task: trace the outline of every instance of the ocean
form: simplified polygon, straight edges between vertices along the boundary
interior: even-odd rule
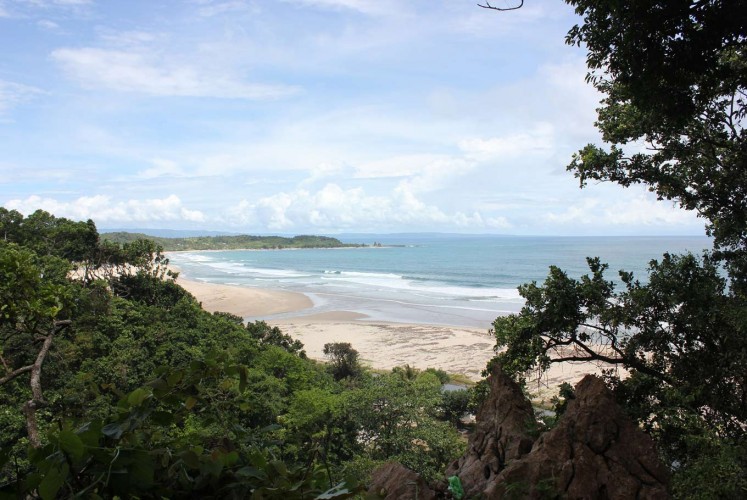
[[[497,316],[518,312],[524,303],[516,288],[523,283],[545,280],[550,265],[557,265],[575,279],[587,272],[586,256],[597,256],[609,264],[608,279],[619,282],[617,270],[632,271],[637,278],[645,283],[648,263],[666,253],[699,252],[712,246],[707,237],[543,237],[427,235],[354,235],[338,237],[344,243],[381,243],[383,247],[323,249],[186,252],[169,253],[169,257],[186,278],[204,282],[279,289],[304,293],[312,299],[314,307],[301,312],[249,319],[275,319],[334,311],[350,311],[366,314],[368,320],[445,325],[488,329]]]

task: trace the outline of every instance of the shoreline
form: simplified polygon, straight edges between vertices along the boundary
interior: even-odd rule
[[[253,288],[239,285],[213,284],[185,278],[180,275],[176,282],[194,296],[207,312],[227,312],[243,318],[294,312],[313,307],[311,299],[302,293],[280,290]],[[180,271],[174,266],[168,266],[172,271]]]
[[[395,245],[376,246],[364,244],[350,244],[349,246],[333,247],[294,247],[272,248],[232,248],[194,249],[172,250],[163,250],[162,254],[168,257],[168,254],[187,253],[200,253],[223,252],[235,251],[240,252],[259,252],[282,251],[313,250],[350,250],[380,248],[395,248],[399,246]]]
[[[348,342],[358,352],[363,363],[374,369],[386,370],[407,364],[417,369],[436,368],[454,374],[461,374],[475,382],[480,380],[488,361],[494,357],[495,340],[489,330],[432,324],[402,323],[372,320],[367,315],[354,311],[341,311],[313,312],[313,301],[303,293],[275,289],[206,283],[180,277],[176,281],[199,300],[204,310],[228,312],[247,319],[283,313],[296,313],[293,317],[265,321],[302,342],[309,358],[325,362],[323,348],[325,343]],[[575,383],[588,373],[600,373],[604,367],[593,363],[567,363],[551,364],[549,370],[540,377],[531,377],[527,384],[535,395],[535,402],[544,402],[557,393],[557,386],[563,382]],[[174,266],[170,266],[175,271],[179,270]]]

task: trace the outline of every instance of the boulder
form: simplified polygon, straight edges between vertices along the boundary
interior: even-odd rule
[[[529,454],[511,463],[489,482],[484,491],[485,498],[561,498],[606,499],[668,499],[668,471],[660,462],[652,440],[625,415],[602,380],[589,374],[576,385],[575,396],[554,428],[540,437]]]
[[[531,450],[533,441],[530,431],[535,424],[534,412],[530,402],[523,394],[519,385],[503,373],[500,366],[495,364],[487,381],[491,391],[478,411],[475,431],[469,439],[467,451],[464,456],[452,463],[446,471],[446,477],[456,475],[460,478],[466,498],[477,497],[491,484],[508,463],[519,459]]]
[[[398,463],[394,462],[389,462],[379,467],[373,472],[371,481],[369,485],[368,493],[372,496],[382,498],[386,500],[432,500],[436,497],[435,493],[418,474]]]

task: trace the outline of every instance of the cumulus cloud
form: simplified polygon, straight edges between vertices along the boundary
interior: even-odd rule
[[[213,71],[204,70],[196,66],[184,63],[175,63],[162,56],[143,50],[115,50],[90,48],[61,48],[52,52],[52,59],[57,62],[70,77],[86,88],[102,88],[124,92],[134,92],[158,96],[208,97],[258,100],[275,99],[289,96],[298,92],[299,88],[290,85],[249,83],[228,75]]]
[[[290,192],[283,192],[253,201],[244,200],[228,211],[228,219],[232,224],[251,226],[283,231],[311,227],[324,231],[345,230],[368,231],[373,230],[385,230],[397,227],[464,228],[503,228],[511,226],[503,217],[485,217],[477,212],[469,213],[459,212],[448,214],[437,207],[424,202],[404,186],[400,186],[388,196],[367,194],[362,188],[345,189],[332,182],[316,191],[301,189]]]
[[[109,222],[131,222],[176,221],[205,222],[206,218],[202,212],[184,207],[179,197],[173,194],[165,198],[154,199],[119,201],[113,201],[109,196],[99,195],[81,197],[71,201],[63,202],[50,198],[44,198],[34,195],[23,200],[17,199],[6,202],[5,206],[9,209],[14,209],[25,214],[31,213],[38,209],[42,209],[59,216],[78,220],[93,219],[96,223]]]

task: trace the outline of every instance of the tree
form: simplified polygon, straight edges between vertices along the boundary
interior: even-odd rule
[[[707,232],[713,236],[716,248],[729,266],[745,267],[747,231],[747,136],[744,131],[747,93],[747,19],[744,1],[697,1],[651,0],[632,2],[567,0],[584,19],[583,24],[572,27],[566,40],[570,44],[587,46],[588,79],[605,97],[598,111],[597,125],[610,150],[589,144],[575,156],[569,168],[584,186],[589,180],[616,182],[623,186],[645,184],[661,198],[678,201],[683,208],[697,211],[707,222]],[[650,149],[646,152],[635,152],[635,142],[645,142]],[[633,152],[625,152],[629,144]]]
[[[323,348],[323,353],[329,360],[330,371],[336,380],[340,380],[346,378],[354,378],[360,375],[362,369],[358,359],[359,355],[357,351],[353,349],[351,343],[326,343]]]
[[[275,345],[284,349],[293,354],[297,354],[304,359],[306,354],[303,348],[303,343],[282,332],[278,327],[272,327],[264,321],[257,321],[255,322],[246,324],[246,330],[250,336],[256,339],[262,344]]]
[[[364,457],[373,462],[396,461],[417,472],[428,481],[440,479],[446,466],[462,453],[465,444],[452,425],[437,420],[441,413],[442,392],[440,380],[432,373],[422,372],[412,379],[403,378],[399,373],[393,372],[373,377],[365,381],[360,388],[348,394],[347,409],[358,428],[357,440],[364,448]]]
[[[42,446],[36,417],[37,409],[47,404],[43,395],[41,379],[43,365],[56,336],[72,322],[64,316],[70,305],[71,292],[64,283],[69,266],[63,261],[54,257],[40,258],[34,253],[16,245],[1,243],[0,250],[0,359],[3,370],[0,380],[0,387],[8,384],[27,372],[30,376],[29,383],[31,397],[23,406],[29,440],[33,447]]]
[[[598,111],[597,125],[608,148],[589,144],[576,154],[568,167],[585,187],[589,181],[612,181],[624,187],[643,183],[661,199],[673,200],[705,219],[707,233],[713,236],[714,250],[700,255],[664,255],[660,261],[652,261],[645,282],[621,270],[622,291],[604,276],[608,267],[597,258],[588,259],[590,273],[576,280],[554,266],[544,284],[530,283],[519,288],[527,303],[519,314],[496,319],[494,329],[503,366],[520,377],[524,371],[562,361],[595,361],[608,363],[607,379],[625,409],[648,429],[672,464],[677,464],[676,485],[697,483],[687,471],[704,471],[702,456],[725,457],[745,449],[744,429],[747,424],[747,138],[744,132],[747,92],[747,6],[742,0],[700,1],[651,0],[624,2],[608,0],[566,0],[584,20],[568,32],[567,43],[587,47],[588,81],[605,96]],[[745,474],[744,462],[731,468],[730,474]],[[627,368],[629,377],[620,377],[614,367]],[[720,486],[745,483],[718,479]],[[739,496],[739,486],[733,486],[731,495]]]

